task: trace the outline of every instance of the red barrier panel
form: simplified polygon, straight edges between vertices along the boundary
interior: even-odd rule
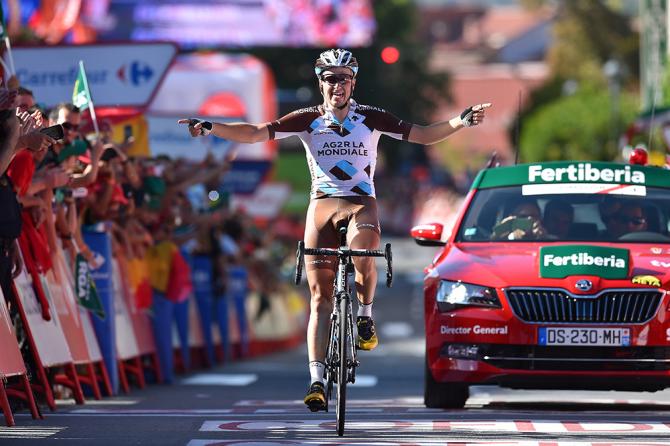
[[[158,360],[154,336],[148,314],[140,308],[136,299],[137,294],[137,290],[130,277],[129,270],[129,263],[123,256],[118,256],[119,276],[123,296],[134,331],[138,352],[140,357],[139,366],[142,371],[141,376],[136,378],[143,380],[143,364],[141,357],[147,356],[149,361],[148,369],[154,374],[157,382],[162,382],[162,377]],[[140,370],[133,370],[137,376]],[[134,365],[130,367],[136,367],[139,365]]]
[[[50,383],[44,368],[64,366],[71,375],[74,371],[74,367],[71,354],[64,335],[56,318],[52,316],[48,322],[42,318],[42,311],[36,293],[32,278],[23,270],[14,281],[14,289],[17,296],[17,308],[21,317],[21,321],[26,334],[35,364],[36,382],[31,383],[34,390],[43,394],[50,409],[55,410],[55,402]],[[43,284],[43,288],[46,288],[46,281],[38,275]]]
[[[124,297],[127,289],[124,285],[122,278],[118,259],[113,257],[112,264],[112,276],[114,299],[114,312],[116,331],[115,336],[119,371],[119,375],[121,387],[125,393],[129,393],[129,387],[127,375],[128,371],[137,378],[139,387],[143,388],[145,384],[140,359],[140,354],[133,325],[129,315],[127,301]]]
[[[0,289],[0,408],[4,414],[7,426],[12,426],[15,424],[12,412],[9,403],[8,396],[18,397],[28,403],[33,419],[41,418],[36,406],[34,398],[27,376],[27,372],[20,351],[4,296]],[[6,379],[12,377],[18,377],[20,385],[16,387],[6,387],[5,383]]]
[[[86,373],[77,373],[81,383],[89,385],[92,390],[94,398],[98,400],[102,399],[100,384],[108,396],[112,396],[113,392],[108,373],[95,333],[90,317],[89,311],[78,305],[78,322],[81,326],[83,333],[83,339],[85,343],[87,361],[79,362],[75,359],[75,364],[80,364],[80,368],[84,368]],[[67,251],[60,249],[60,252],[63,266],[62,273],[64,279],[64,283],[71,284],[75,283],[73,269],[69,266],[74,264],[73,259],[68,255]],[[69,286],[64,288],[70,301],[78,302],[74,286]]]

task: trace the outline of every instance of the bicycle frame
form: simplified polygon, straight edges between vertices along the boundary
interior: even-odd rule
[[[328,402],[332,396],[333,383],[337,383],[337,421],[336,425],[339,437],[343,435],[346,409],[346,387],[348,382],[355,383],[355,371],[359,364],[357,358],[354,337],[352,305],[350,290],[348,286],[348,277],[354,270],[352,257],[384,257],[387,262],[387,287],[392,285],[392,257],[390,244],[386,244],[384,251],[374,250],[348,249],[346,245],[346,228],[340,228],[340,248],[336,249],[322,248],[304,248],[304,242],[299,241],[296,256],[296,268],[295,283],[299,284],[304,264],[304,255],[317,255],[334,256],[338,258],[338,263],[333,292],[333,310],[331,314],[329,335],[325,361],[326,371],[326,397]]]

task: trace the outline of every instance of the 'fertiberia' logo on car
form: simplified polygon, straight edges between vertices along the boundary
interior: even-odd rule
[[[540,278],[563,278],[573,275],[592,275],[609,279],[623,279],[628,276],[629,258],[629,253],[627,249],[585,245],[562,245],[540,247]]]
[[[578,163],[576,164],[570,164],[564,167],[542,167],[542,165],[531,165],[528,169],[528,181],[531,183],[541,182],[546,183],[557,182],[622,183],[645,184],[645,174],[641,171],[631,169],[631,166],[627,165],[620,168],[601,168],[595,167],[590,163]]]

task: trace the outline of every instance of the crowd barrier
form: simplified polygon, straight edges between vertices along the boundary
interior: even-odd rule
[[[8,299],[0,293],[0,405],[8,426],[15,425],[9,399],[22,400],[34,418],[42,417],[37,403],[44,402],[51,411],[55,410],[58,397],[64,393],[74,399],[77,404],[84,404],[88,396],[96,399],[131,391],[131,384],[143,389],[147,382],[173,383],[175,374],[232,360],[271,352],[297,345],[303,341],[307,314],[306,300],[292,288],[283,285],[270,299],[269,308],[259,315],[260,295],[250,288],[247,270],[242,264],[228,267],[226,293],[217,296],[212,285],[212,263],[207,256],[187,257],[191,270],[192,292],[182,302],[174,302],[155,289],[147,295],[147,283],[142,280],[143,259],[126,259],[121,252],[114,252],[106,224],[83,230],[84,239],[96,258],[96,265],[90,267],[90,274],[101,305],[95,310],[81,302],[90,297],[76,281],[85,281],[72,254],[63,248],[53,235],[48,236],[53,266],[46,273],[30,263],[14,280],[13,316],[8,313]],[[22,349],[16,339],[23,339],[26,345]]]

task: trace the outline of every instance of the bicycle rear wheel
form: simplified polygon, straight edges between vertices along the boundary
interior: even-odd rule
[[[338,330],[339,340],[338,346],[339,360],[337,368],[337,403],[336,410],[337,430],[338,436],[343,436],[345,423],[346,411],[346,390],[348,379],[348,350],[347,346],[349,341],[349,337],[347,331],[349,316],[348,296],[342,296],[339,300]]]

